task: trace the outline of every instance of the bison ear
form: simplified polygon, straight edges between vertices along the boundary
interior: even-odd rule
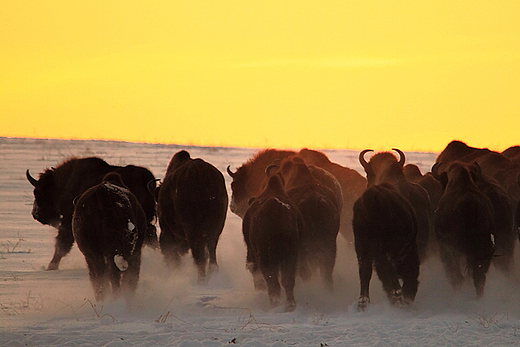
[[[249,199],[248,203],[249,207],[256,199],[257,198],[253,197]]]

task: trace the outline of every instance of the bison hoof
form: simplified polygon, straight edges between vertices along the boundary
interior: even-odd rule
[[[47,267],[46,271],[49,271],[58,270],[59,264],[57,263],[51,263],[53,262],[49,263],[48,267]]]
[[[287,300],[285,307],[285,311],[288,312],[293,312],[295,310],[296,306],[296,302],[293,300]]]
[[[402,291],[401,289],[397,289],[399,290],[394,290],[390,292],[390,300],[391,302],[395,307],[402,308],[406,306],[405,303]]]
[[[365,311],[365,310],[370,303],[370,300],[368,296],[360,296],[360,297],[358,301],[358,311]]]

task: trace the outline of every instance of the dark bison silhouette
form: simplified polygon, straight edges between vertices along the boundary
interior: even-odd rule
[[[494,178],[506,192],[515,204],[520,200],[520,186],[517,184],[520,176],[520,163],[517,146],[510,147],[501,153],[484,148],[478,148],[469,146],[463,142],[459,141],[451,141],[437,157],[431,172],[438,178],[443,171],[446,171],[450,164],[455,161],[459,161],[471,164],[475,162],[479,164],[483,173]]]
[[[57,270],[62,257],[69,253],[74,242],[71,223],[74,209],[73,200],[89,188],[100,183],[102,179],[107,173],[115,171],[121,176],[124,183],[137,198],[146,215],[147,229],[145,236],[145,243],[155,247],[157,246],[156,228],[153,224],[156,210],[153,196],[148,189],[148,184],[151,180],[155,186],[155,179],[152,173],[146,168],[130,165],[123,167],[110,165],[100,158],[94,157],[72,158],[64,162],[55,168],[48,169],[39,175],[38,181],[30,175],[29,170],[26,171],[26,177],[34,188],[33,194],[35,198],[32,212],[33,218],[43,224],[51,225],[58,229],[58,234],[56,238],[54,255],[46,270]]]
[[[111,284],[113,294],[117,297],[122,290],[128,300],[133,297],[138,283],[141,259],[141,249],[146,231],[146,217],[137,199],[124,184],[119,174],[113,172],[106,175],[101,183],[90,188],[77,199],[75,206],[72,223],[72,231],[78,247],[85,257],[88,266],[90,278],[97,302],[104,300]]]
[[[300,233],[303,228],[303,219],[296,206],[286,193],[280,175],[274,174],[269,177],[265,189],[256,197],[251,199],[251,203],[243,218],[243,234],[247,249],[246,264],[253,276],[255,288],[262,289],[267,283],[267,290],[272,306],[277,306],[281,294],[279,276],[286,294],[286,311],[293,311],[296,306],[294,294],[295,279],[297,266]]]
[[[333,287],[333,273],[336,257],[336,239],[339,231],[342,200],[340,185],[333,175],[324,170],[312,165],[308,167],[300,157],[285,158],[281,165],[280,172],[285,182],[285,187],[287,194],[294,202],[304,220],[304,227],[300,234],[300,241],[298,267],[298,274],[305,280],[310,279],[311,275],[319,270],[323,282],[326,288],[332,291]]]
[[[406,177],[404,173],[405,154],[398,149],[392,149],[399,154],[399,161],[391,152],[379,152],[372,156],[368,163],[364,158],[365,153],[373,151],[368,149],[362,151],[359,156],[359,160],[367,174],[368,187],[383,183],[387,183],[393,186],[400,195],[409,201],[415,213],[417,224],[417,243],[420,261],[423,261],[433,252],[435,248],[431,241],[434,238],[429,236],[432,232],[430,199],[426,190],[418,184],[409,181]]]
[[[463,269],[460,268],[462,259],[466,261],[467,266],[473,279],[477,297],[483,296],[487,272],[489,268],[494,250],[494,245],[492,236],[495,230],[493,211],[493,206],[488,197],[477,188],[471,171],[466,163],[458,162],[452,162],[448,168],[441,174],[441,181],[446,186],[435,216],[434,225],[439,245],[441,259],[450,282],[455,289],[459,289],[464,281]]]
[[[514,265],[514,250],[520,217],[515,211],[519,211],[520,186],[518,182],[520,175],[520,163],[515,160],[517,149],[515,145],[500,153],[484,148],[471,147],[460,141],[451,141],[438,156],[431,172],[446,185],[446,172],[452,163],[457,162],[464,163],[468,169],[477,188],[490,199],[493,209],[495,229],[494,236],[496,249],[492,262],[496,267],[507,275],[510,275]]]
[[[376,272],[391,303],[399,307],[410,303],[414,300],[418,289],[419,261],[416,241],[417,225],[414,211],[408,200],[399,193],[394,186],[387,183],[382,183],[368,188],[356,202],[354,208],[353,224],[355,243],[355,248],[358,261],[360,281],[360,295],[357,308],[364,310],[370,302],[369,287],[373,266]]]
[[[217,168],[201,159],[192,159],[187,151],[183,150],[178,152],[172,157],[161,185],[157,189],[157,213],[161,230],[159,241],[160,247],[168,266],[173,269],[180,265],[181,257],[190,250],[198,270],[198,278],[200,283],[205,283],[212,272],[218,269],[216,254],[217,244],[225,223],[228,204],[228,197],[223,175]],[[209,256],[209,269],[207,274],[206,270]]]
[[[285,158],[296,155],[304,160],[307,165],[313,165],[321,168],[332,174],[340,184],[342,192],[343,201],[341,213],[340,233],[351,243],[353,239],[352,228],[352,210],[354,203],[361,195],[366,188],[366,179],[357,171],[332,162],[329,159],[324,153],[315,150],[303,149],[298,152],[284,150],[266,149],[258,152],[254,156],[241,166],[233,173],[228,166],[227,172],[234,179],[231,185],[232,193],[230,207],[231,211],[242,218],[249,205],[249,199],[260,194],[266,183],[267,179],[265,173],[265,169],[270,165],[274,163],[278,163]]]
[[[433,213],[436,209],[439,201],[442,196],[443,192],[443,188],[440,182],[435,178],[431,172],[429,172],[422,174],[418,166],[414,164],[406,164],[403,169],[405,175],[407,179],[411,182],[416,183],[423,187],[428,193],[430,200],[430,205],[432,213],[432,219],[433,217]]]

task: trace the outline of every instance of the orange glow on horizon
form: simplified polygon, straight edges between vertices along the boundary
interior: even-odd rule
[[[325,4],[310,2],[203,2],[157,2],[145,5],[141,2],[128,1],[76,3],[55,1],[39,3],[4,2],[1,6],[2,20],[0,27],[0,136],[75,139],[93,139],[208,146],[338,149],[365,149],[385,150],[396,146],[402,150],[439,152],[454,138],[473,146],[501,150],[520,143],[518,132],[520,79],[520,2],[498,2],[421,3],[416,1],[369,3],[350,1],[335,1]]]

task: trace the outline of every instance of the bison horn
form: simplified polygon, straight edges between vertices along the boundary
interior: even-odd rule
[[[270,176],[272,170],[276,168],[276,169],[280,168],[280,166],[276,164],[272,164],[267,167],[266,166],[265,172],[266,176]]]
[[[403,166],[404,166],[405,162],[405,156],[404,152],[396,148],[392,148],[392,150],[398,153],[400,157],[399,162],[400,165]]]
[[[228,165],[227,168],[227,172],[229,175],[229,176],[233,178],[234,177],[236,173],[233,173],[230,169],[230,165]]]
[[[161,180],[157,178],[157,179],[150,180],[147,184],[148,191],[153,195],[155,195],[155,182],[159,181]]]
[[[370,149],[366,149],[362,151],[361,151],[359,155],[359,160],[363,168],[366,168],[368,165],[367,161],[364,159],[364,155],[368,152],[372,152],[374,150]]]
[[[28,168],[26,171],[26,176],[28,180],[31,184],[32,185],[35,187],[37,186],[39,182],[34,178],[30,175]]]

